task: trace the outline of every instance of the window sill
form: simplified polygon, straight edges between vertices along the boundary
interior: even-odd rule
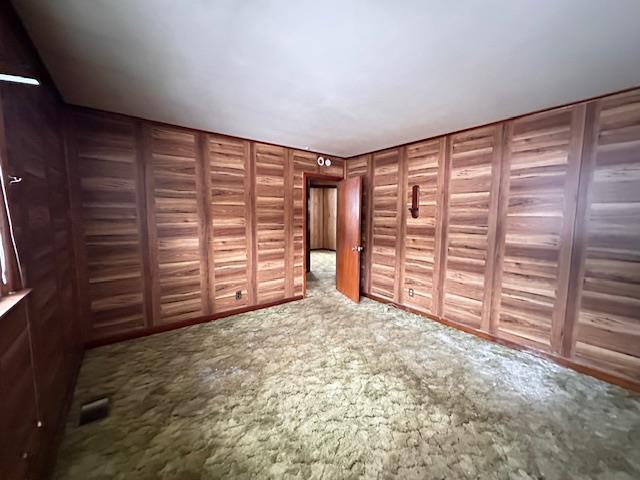
[[[31,291],[31,289],[24,289],[17,292],[0,297],[0,318],[2,318],[8,313],[25,298],[26,298]]]

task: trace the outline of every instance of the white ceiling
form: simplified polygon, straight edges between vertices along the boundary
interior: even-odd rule
[[[349,156],[486,123],[622,89],[640,85],[640,0],[271,0],[13,0],[62,95],[68,102],[175,124],[343,156]]]

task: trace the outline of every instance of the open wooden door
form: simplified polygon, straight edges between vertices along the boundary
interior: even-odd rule
[[[361,213],[362,191],[362,177],[355,177],[350,179],[340,181],[338,185],[337,216],[336,286],[338,291],[357,303],[360,301],[360,254],[362,250],[361,241]]]

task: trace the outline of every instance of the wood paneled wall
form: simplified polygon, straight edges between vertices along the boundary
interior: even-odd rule
[[[439,180],[439,165],[443,163],[446,143],[443,139],[437,139],[408,146],[406,154],[407,185],[412,186],[406,190],[406,203],[410,205],[411,199],[411,189],[415,184],[420,187],[419,217],[414,219],[411,215],[407,215],[405,235],[404,270],[402,292],[408,292],[410,288],[414,290],[414,296],[404,295],[406,305],[435,313],[435,281],[439,244],[436,232],[439,220]]]
[[[568,291],[568,278],[576,205],[576,200],[584,126],[585,105],[581,105],[517,119],[507,125],[501,177],[501,202],[499,209],[500,236],[498,240],[498,256],[491,327],[492,332],[498,332],[500,336],[544,350],[559,353]]]
[[[309,224],[310,234],[310,249],[317,249],[336,250],[336,231],[337,209],[337,189],[329,187],[311,187],[309,196],[310,210]]]
[[[283,299],[287,297],[285,286],[288,276],[292,276],[292,272],[286,269],[288,251],[291,247],[291,239],[287,237],[285,230],[286,223],[285,200],[286,192],[285,185],[289,168],[287,150],[283,147],[260,144],[255,144],[255,216],[256,220],[255,235],[257,256],[256,260],[257,270],[257,303],[266,303]]]
[[[145,126],[143,128],[143,147],[145,166],[147,200],[146,205],[151,276],[147,279],[151,284],[153,317],[161,325],[209,314],[208,276],[208,248],[205,236],[206,225],[205,210],[205,185],[204,162],[199,160],[200,141],[196,133],[164,126]]]
[[[22,182],[8,186],[8,198],[18,250],[27,287],[32,289],[31,293],[0,320],[0,475],[3,479],[44,478],[46,468],[56,451],[54,441],[62,426],[82,354],[76,302],[72,224],[69,212],[68,190],[60,110],[62,103],[58,95],[9,2],[0,4],[0,64],[3,72],[40,78],[41,85],[37,87],[1,82],[0,87],[0,154],[3,158],[4,174],[22,177]]]
[[[207,157],[205,161],[205,176],[208,180],[206,202],[205,202],[207,222],[210,226],[208,233],[209,293],[212,311],[223,311],[255,304],[255,297],[251,282],[253,271],[251,259],[253,248],[251,180],[250,142],[221,136],[209,135],[205,137]],[[238,290],[242,293],[242,299],[236,299],[235,295]]]
[[[502,125],[464,132],[450,136],[447,160],[447,182],[444,187],[447,194],[447,207],[444,217],[443,240],[444,248],[442,256],[444,274],[441,315],[452,320],[477,328],[486,327],[489,318],[492,271],[495,246],[495,236],[502,139]]]
[[[346,176],[364,176],[363,227],[363,293],[383,301],[390,301],[490,338],[539,351],[555,359],[609,379],[640,386],[640,212],[640,90],[635,90],[357,157],[346,160]],[[420,185],[420,215],[416,220],[408,213],[413,185]]]
[[[147,324],[149,304],[145,303],[145,293],[149,267],[145,263],[139,238],[146,233],[146,213],[144,209],[144,171],[136,146],[137,128],[133,121],[113,116],[96,116],[81,112],[68,118],[67,139],[69,158],[73,215],[75,220],[79,297],[84,339],[109,335],[124,330],[144,329]]]
[[[602,366],[616,373],[636,380],[640,379],[640,90],[604,99],[589,105],[585,149],[580,177],[579,198],[575,250],[572,262],[571,281],[578,287],[570,290],[568,312],[568,335],[564,338],[563,353],[589,365]]]
[[[2,407],[0,411],[0,464],[3,479],[14,480],[26,478],[40,468],[32,463],[38,458],[40,447],[51,439],[42,436],[37,424],[40,417],[38,408],[34,366],[31,357],[32,352],[27,311],[27,302],[21,302],[1,318],[0,339],[0,403]]]
[[[401,219],[403,200],[401,191],[404,185],[402,173],[403,167],[400,161],[401,149],[395,149],[372,155],[373,171],[373,178],[371,184],[371,195],[372,199],[371,214],[371,226],[372,230],[370,247],[371,249],[370,290],[372,294],[388,299],[398,298],[400,292],[394,279],[399,278],[396,271],[398,266],[397,257],[400,238],[399,231],[402,227]]]
[[[333,166],[320,169],[316,162],[317,154],[81,108],[68,107],[66,133],[74,223],[77,228],[78,280],[82,310],[84,341],[94,344],[128,336],[136,336],[224,313],[296,298],[303,294],[303,244],[302,179],[304,171],[343,176],[344,161],[332,156]]]

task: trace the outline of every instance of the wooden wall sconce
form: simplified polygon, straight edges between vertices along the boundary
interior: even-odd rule
[[[414,185],[412,188],[412,204],[409,210],[411,213],[412,218],[418,218],[419,216],[419,185]]]

